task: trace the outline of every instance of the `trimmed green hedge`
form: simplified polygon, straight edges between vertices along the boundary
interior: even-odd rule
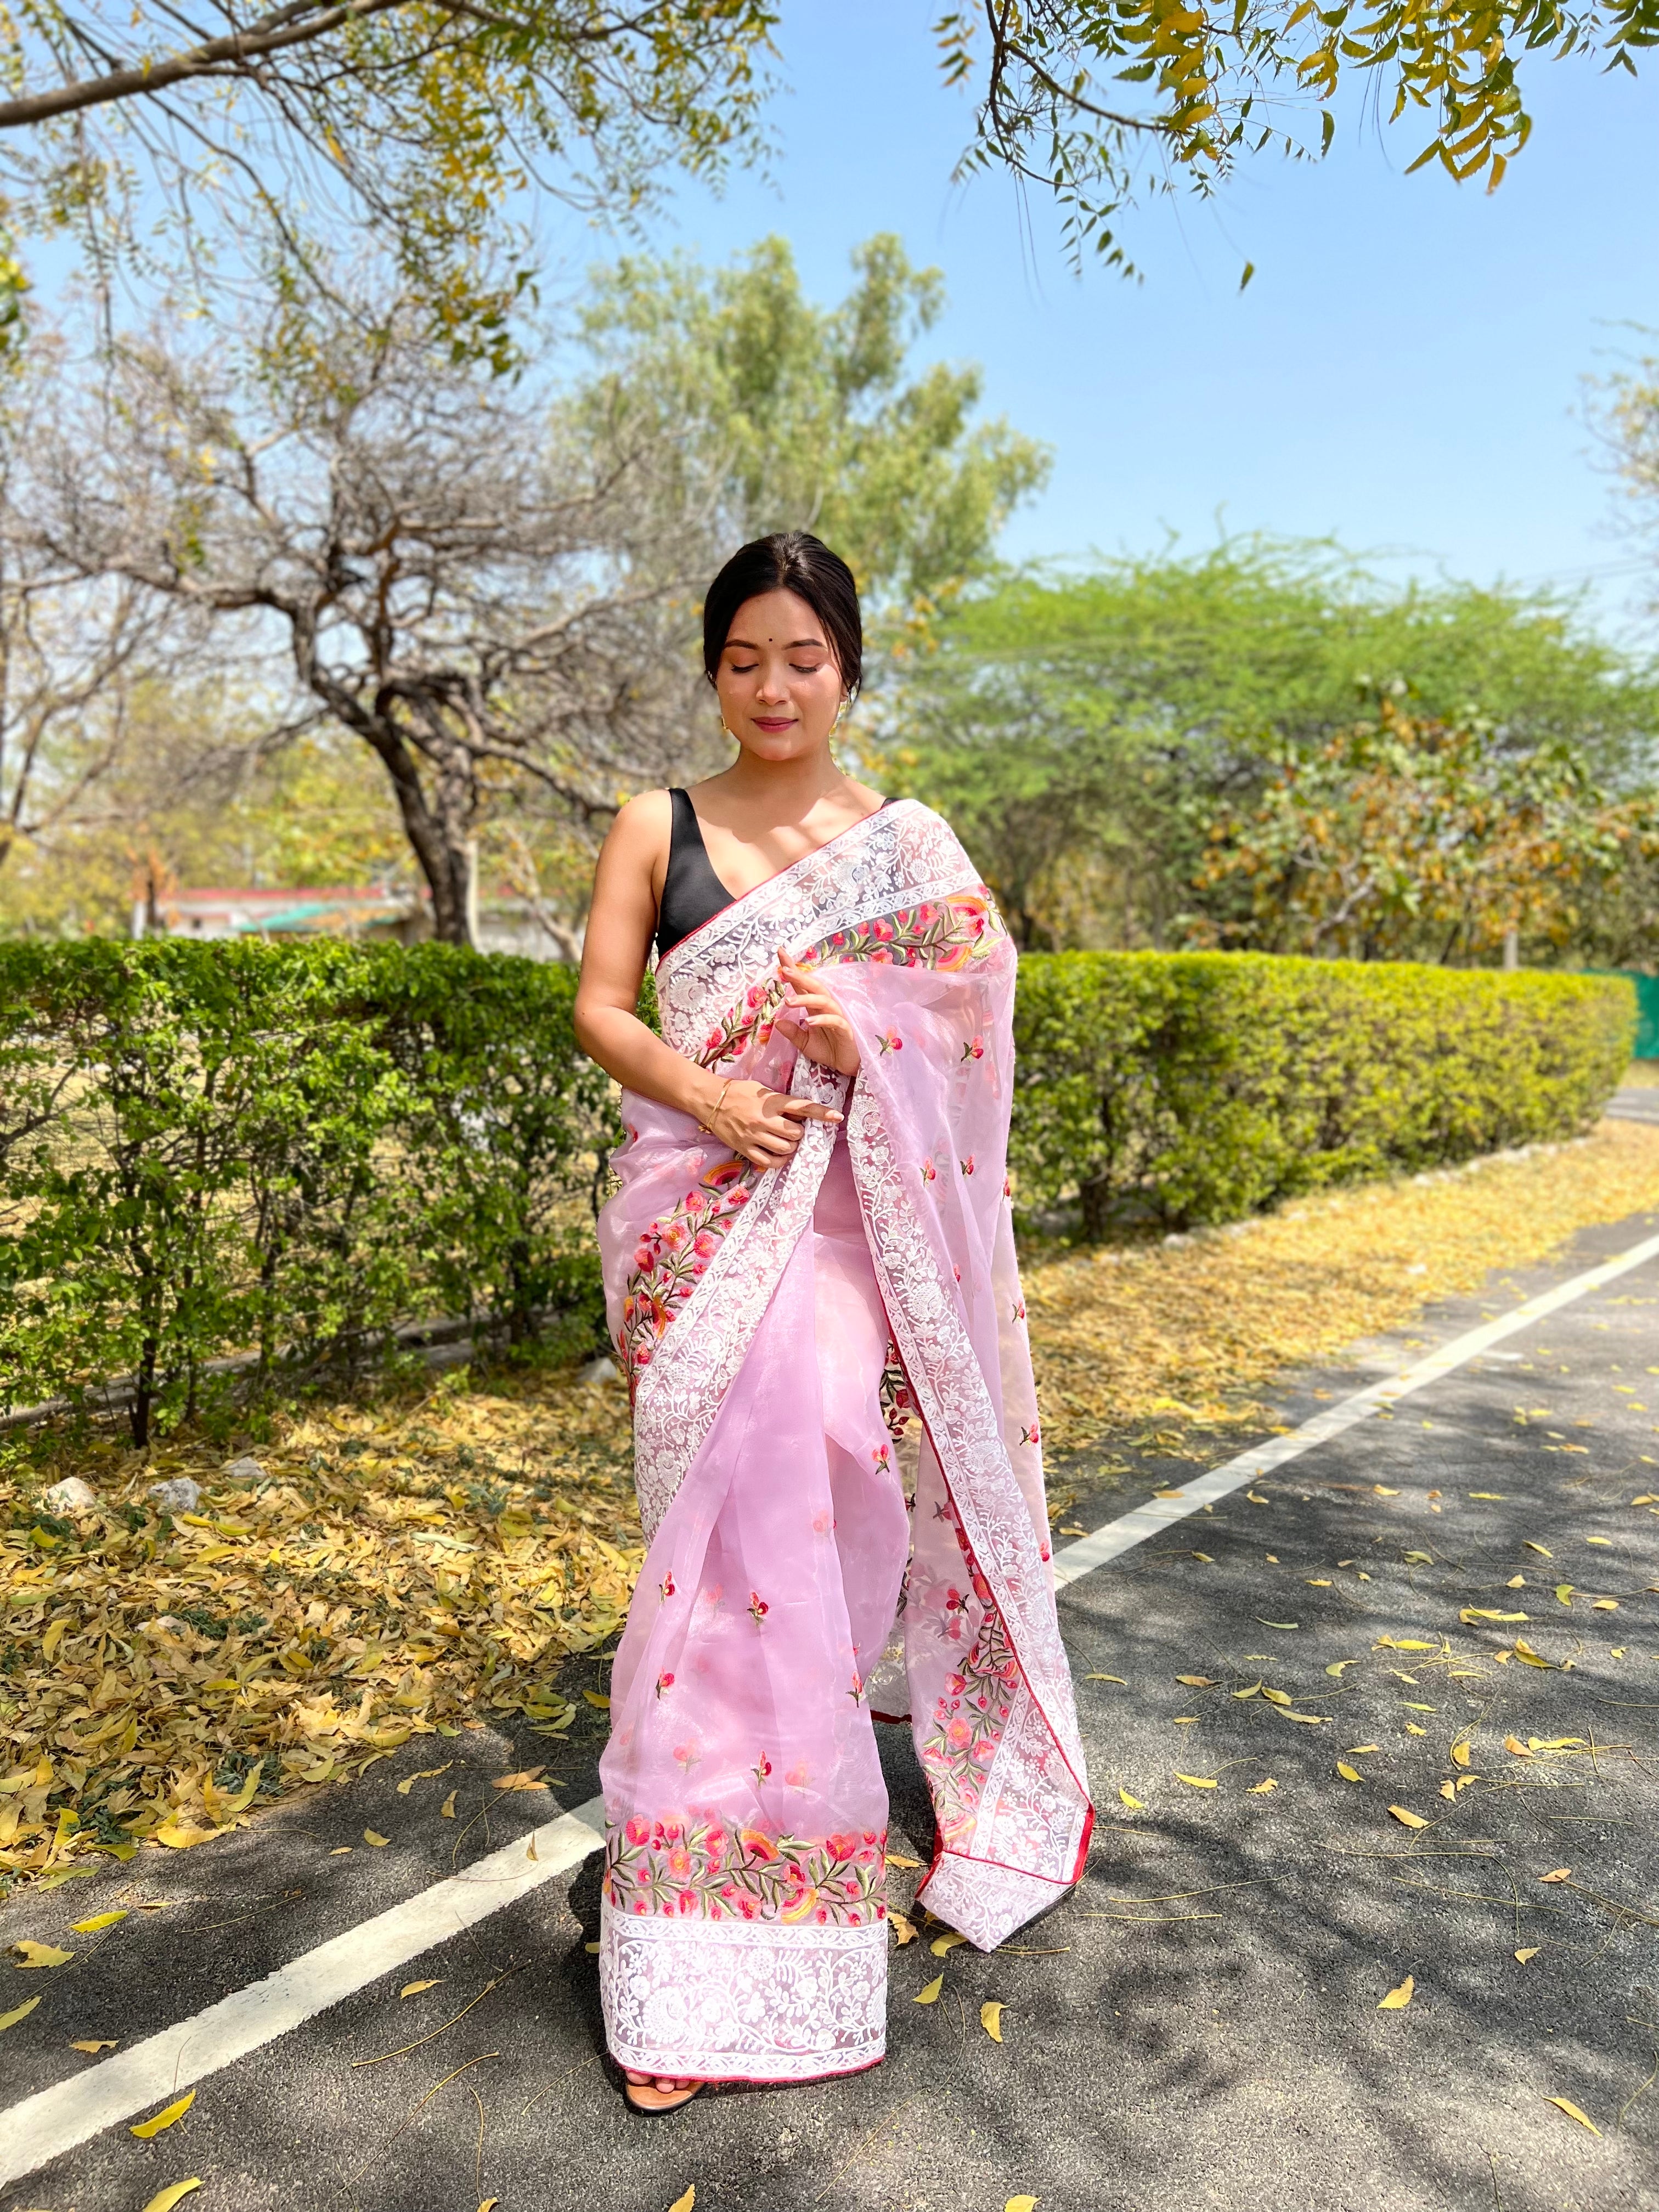
[[[607,1079],[575,1047],[571,970],[428,945],[416,948],[93,941],[71,946],[0,945],[0,1407],[77,1392],[103,1376],[131,1375],[134,1439],[199,1406],[212,1360],[254,1351],[260,1370],[361,1359],[398,1323],[437,1314],[463,1316],[520,1340],[550,1306],[601,1310],[586,1204],[615,1127]]]
[[[451,949],[91,941],[73,946],[0,945],[0,1407],[82,1393],[109,1376],[132,1376],[135,1440],[204,1406],[216,1361],[252,1353],[256,1389],[279,1367],[361,1362],[384,1347],[397,1325],[442,1313],[522,1340],[553,1310],[575,1314],[599,1340],[603,1310],[588,1218],[617,1128],[609,1082],[575,1046],[572,970]],[[1634,1007],[1628,981],[1226,955],[1079,954],[1025,957],[1020,966],[1012,1162],[1027,1212],[1079,1200],[1086,1234],[1136,1209],[1174,1227],[1231,1218],[1316,1185],[1448,1162],[1584,1127],[1617,1081],[1628,1052]]]
[[[1501,1147],[1576,1134],[1592,1121],[1627,1065],[1636,1013],[1629,981],[1541,972],[1510,973],[1238,954],[1133,952],[1028,955],[1022,958],[1016,1018],[1017,1064],[1012,1154],[1020,1204],[1030,1212],[1079,1200],[1085,1233],[1098,1236],[1111,1218],[1137,1206],[1174,1228],[1238,1218],[1277,1200],[1324,1185],[1461,1161]]]

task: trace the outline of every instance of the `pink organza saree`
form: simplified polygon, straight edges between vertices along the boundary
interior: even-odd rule
[[[633,1390],[637,1486],[649,1549],[612,1674],[611,1737],[601,1768],[608,1831],[599,1960],[608,2044],[619,2063],[657,2075],[784,2082],[859,2069],[884,2056],[888,1933],[884,1890],[886,1802],[872,1716],[908,1717],[936,1809],[939,1842],[920,1896],[939,1917],[988,1950],[1056,1899],[1080,1874],[1092,1818],[1054,1603],[1038,1431],[1006,1185],[1015,956],[992,901],[943,820],[909,800],[894,802],[726,908],[664,956],[655,978],[665,1036],[688,1058],[841,1108],[844,1127],[811,1121],[786,1169],[755,1171],[678,1111],[626,1093],[618,1189],[599,1221],[611,1325]],[[799,1054],[775,984],[776,947],[835,967],[831,986],[858,1033],[862,1067],[851,1085]],[[906,1501],[894,1440],[912,1418],[921,1425],[914,1499]]]

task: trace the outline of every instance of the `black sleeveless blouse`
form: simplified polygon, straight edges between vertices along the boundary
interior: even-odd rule
[[[655,943],[659,959],[673,946],[733,902],[733,896],[715,872],[708,855],[696,814],[687,790],[671,787],[672,822],[671,845],[659,904]]]

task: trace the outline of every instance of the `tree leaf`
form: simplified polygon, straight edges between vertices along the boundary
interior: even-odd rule
[[[937,1958],[944,1958],[950,1950],[964,1942],[967,1939],[957,1931],[947,1931],[932,1941],[929,1947],[932,1954]]]
[[[1267,1794],[1279,1786],[1275,1778],[1269,1777],[1252,1787],[1247,1794]]]
[[[0,2015],[0,2033],[17,2024],[29,2014],[42,2002],[39,1995],[27,2000],[18,2007]]]
[[[94,1932],[117,1923],[129,1916],[128,1909],[114,1909],[92,1917],[72,1924],[72,1931],[87,1933]]]
[[[78,2040],[73,2041],[68,2046],[88,2055],[95,2055],[102,2051],[117,2047],[117,2039]]]
[[[1524,1540],[1526,1547],[1546,1558],[1553,1558],[1553,1553],[1547,1546],[1531,1540]]]
[[[456,1819],[456,1802],[459,1793],[457,1790],[452,1790],[441,1808],[441,1817],[448,1820]]]
[[[398,1992],[399,1999],[406,1999],[439,1985],[442,1977],[434,1979],[416,1980],[403,1986]]]
[[[999,2044],[1003,2041],[1000,2023],[1004,2005],[999,2001],[987,2001],[981,2005],[980,2016],[981,2025],[989,2038]]]
[[[1601,2131],[1583,2111],[1570,2100],[1558,2096],[1551,2096],[1544,2100],[1562,2111],[1565,2114],[1593,2134],[1600,2136]]]
[[[192,2177],[167,2186],[155,2195],[143,2209],[143,2212],[172,2212],[184,2197],[202,2185],[199,2178]]]
[[[1176,1772],[1175,1778],[1188,1786],[1201,1789],[1213,1789],[1218,1786],[1218,1780],[1213,1778],[1201,1778]]]
[[[1460,1739],[1450,1746],[1449,1755],[1452,1763],[1458,1767],[1467,1769],[1469,1765],[1472,1753],[1472,1746],[1467,1739]]]
[[[1039,2201],[1036,2197],[1030,2195],[1019,2195],[1009,2198],[1005,2204],[1004,2212],[1036,2212]]]
[[[1328,1664],[1325,1670],[1328,1675],[1339,1679],[1343,1670],[1348,1666],[1358,1662],[1353,1659],[1346,1659]]]
[[[1336,1771],[1340,1778],[1350,1783],[1358,1783],[1364,1778],[1360,1772],[1345,1761],[1338,1761],[1336,1766]]]
[[[1512,1954],[1519,1963],[1526,1963],[1537,1955],[1540,1947],[1529,1947],[1516,1951]]]
[[[20,1968],[40,1969],[54,1967],[67,1963],[74,1955],[73,1952],[33,1941],[21,1941],[12,1944],[9,1948]]]
[[[373,1847],[386,1847],[391,1842],[389,1838],[370,1828],[366,1828],[363,1832],[363,1840]]]
[[[1125,1679],[1109,1673],[1091,1673],[1085,1675],[1084,1679],[1089,1680],[1109,1681],[1124,1686],[1127,1686]]]
[[[1390,1805],[1388,1809],[1390,1814],[1401,1824],[1413,1830],[1420,1830],[1430,1825],[1425,1818],[1407,1808],[1396,1805]]]
[[[937,2001],[942,1990],[945,1978],[941,1972],[914,1996],[913,2002],[918,2004],[931,2004]]]
[[[549,1784],[538,1778],[545,1773],[545,1766],[538,1766],[495,1778],[492,1786],[504,1792],[518,1792],[549,1789]]]
[[[437,1768],[420,1771],[409,1776],[396,1784],[398,1794],[408,1796],[415,1783],[423,1778],[434,1778],[449,1770],[454,1761],[450,1761]]]
[[[586,1701],[599,1710],[608,1711],[611,1706],[611,1700],[608,1695],[589,1689],[584,1688],[582,1694]]]
[[[143,2140],[149,2140],[179,2119],[190,2108],[195,2100],[196,2091],[192,2088],[182,2097],[145,2122],[132,2125],[129,2132]]]
[[[1541,1882],[1551,1884],[1562,1884],[1570,1881],[1571,1873],[1571,1868],[1563,1867],[1547,1873],[1538,1877]]]
[[[1177,1682],[1185,1686],[1203,1687],[1215,1686],[1212,1679],[1202,1675],[1183,1674],[1176,1676]]]
[[[1135,1797],[1125,1789],[1120,1786],[1119,1795],[1123,1804],[1129,1808],[1137,1810],[1145,1809],[1143,1802]]]
[[[669,2209],[669,2212],[694,2212],[696,2196],[696,2188],[693,2183]]]
[[[917,1932],[915,1926],[904,1914],[890,1909],[887,1917],[892,1927],[897,1944],[902,1947],[916,1939]]]
[[[1378,2004],[1377,2009],[1402,2010],[1410,2006],[1414,1992],[1414,1978],[1408,1973],[1401,1984],[1389,1991]]]
[[[898,1853],[889,1851],[884,1855],[887,1865],[906,1869],[918,1869],[922,1863],[919,1859]]]

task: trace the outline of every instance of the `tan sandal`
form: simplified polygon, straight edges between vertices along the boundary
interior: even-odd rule
[[[642,2117],[653,2118],[665,2117],[681,2109],[700,2094],[706,2084],[701,2081],[678,2091],[664,2091],[657,2087],[654,2081],[635,2081],[624,2072],[623,2080],[623,2096],[630,2109]],[[639,2101],[641,2095],[653,2100],[649,2102]]]

